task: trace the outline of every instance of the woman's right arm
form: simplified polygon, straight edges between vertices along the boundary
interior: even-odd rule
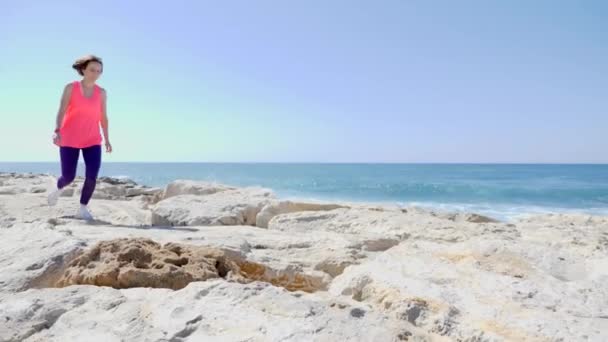
[[[61,128],[61,127],[66,110],[71,96],[72,88],[72,84],[69,84],[65,86],[61,99],[60,104],[60,105],[56,118],[56,126],[55,131],[56,131]]]

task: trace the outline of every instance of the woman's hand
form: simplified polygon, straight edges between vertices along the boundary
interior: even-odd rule
[[[61,138],[60,134],[61,133],[57,132],[53,134],[53,143],[58,146],[60,146]]]
[[[112,151],[112,146],[110,142],[106,142],[105,144],[106,150],[107,153],[111,153]]]

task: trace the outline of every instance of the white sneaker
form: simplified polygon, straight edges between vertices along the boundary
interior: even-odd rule
[[[81,203],[81,205],[76,216],[76,217],[87,221],[91,221],[95,219],[93,217],[91,214],[88,209],[86,205],[82,205]]]
[[[56,205],[61,194],[63,190],[64,189],[55,189],[54,191],[50,192],[47,198],[48,205],[50,206],[54,206]]]

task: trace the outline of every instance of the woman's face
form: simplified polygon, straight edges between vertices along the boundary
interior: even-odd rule
[[[84,78],[91,81],[96,81],[100,76],[102,72],[102,66],[100,63],[96,62],[90,62],[86,65],[88,66],[83,70]]]

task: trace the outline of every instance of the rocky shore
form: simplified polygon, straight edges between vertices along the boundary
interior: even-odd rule
[[[124,179],[100,178],[90,208],[96,220],[87,222],[75,218],[82,179],[78,179],[61,197],[57,206],[48,207],[45,196],[56,180],[50,175],[0,173],[0,341],[451,341],[608,341],[608,217],[557,213],[525,217],[514,222],[502,222],[473,213],[451,213],[411,207],[355,203],[294,202],[278,199],[271,189],[182,180],[176,180],[163,188],[149,188]]]

